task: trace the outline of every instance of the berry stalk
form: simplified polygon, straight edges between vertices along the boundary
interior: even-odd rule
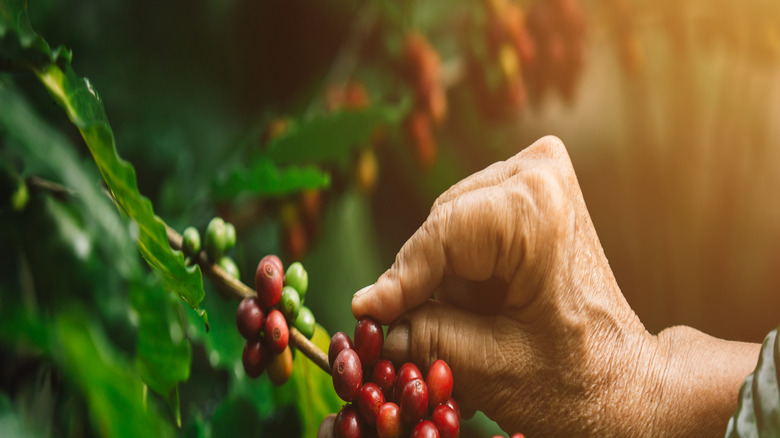
[[[211,264],[203,250],[193,259],[200,267],[202,271],[217,287],[220,292],[227,297],[240,300],[244,298],[257,295],[256,291],[232,276],[216,264]],[[331,375],[331,369],[328,362],[328,356],[294,327],[289,326],[289,344],[292,345],[327,373]],[[166,224],[167,236],[172,249],[182,250],[182,236],[176,231]]]

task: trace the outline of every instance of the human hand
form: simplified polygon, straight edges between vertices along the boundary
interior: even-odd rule
[[[666,337],[649,334],[625,300],[612,273],[588,213],[571,163],[561,140],[546,136],[505,162],[496,163],[456,184],[436,200],[424,225],[404,244],[391,268],[373,285],[358,292],[351,303],[354,316],[371,315],[385,324],[393,323],[385,343],[384,355],[398,363],[411,360],[424,369],[438,357],[450,364],[455,378],[454,396],[465,411],[481,410],[507,432],[521,431],[530,436],[644,436],[707,430],[712,404],[704,402],[702,407],[675,409],[674,397],[703,395],[684,382],[703,373],[683,358],[705,345],[705,357],[717,358],[720,349],[691,329],[671,330]],[[739,369],[725,394],[732,394],[750,370]],[[660,424],[655,420],[661,415],[667,422]],[[675,418],[686,424],[677,429]]]

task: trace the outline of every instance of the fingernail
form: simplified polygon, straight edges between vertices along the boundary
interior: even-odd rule
[[[375,284],[371,284],[371,285],[366,286],[355,293],[354,296],[356,298],[361,296],[367,293],[374,285]]]
[[[402,322],[393,325],[389,328],[388,333],[383,346],[383,357],[397,363],[402,363],[406,361],[410,355],[410,328],[408,322]]]

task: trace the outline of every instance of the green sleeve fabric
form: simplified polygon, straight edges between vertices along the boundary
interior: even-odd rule
[[[763,343],[759,360],[754,372],[747,377],[740,390],[737,410],[729,422],[725,438],[740,437],[780,437],[780,388],[778,383],[780,379],[779,367],[780,363],[780,337],[777,336],[779,327],[769,333]]]

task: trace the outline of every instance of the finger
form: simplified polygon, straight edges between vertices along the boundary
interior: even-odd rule
[[[467,412],[477,409],[483,410],[492,406],[496,395],[500,392],[496,386],[506,384],[507,373],[523,371],[511,361],[531,355],[527,352],[517,351],[507,354],[506,348],[510,345],[514,349],[523,344],[522,340],[525,335],[508,318],[477,315],[442,302],[430,301],[405,315],[389,330],[382,355],[398,365],[410,361],[418,365],[424,374],[434,360],[443,359],[451,368],[454,380],[454,396]],[[504,333],[512,333],[513,340],[504,337]]]
[[[451,201],[465,193],[481,188],[498,185],[511,178],[526,168],[533,166],[538,160],[560,160],[569,161],[563,142],[555,136],[545,136],[522,150],[512,157],[505,161],[499,161],[457,183],[437,198],[432,209]]]

